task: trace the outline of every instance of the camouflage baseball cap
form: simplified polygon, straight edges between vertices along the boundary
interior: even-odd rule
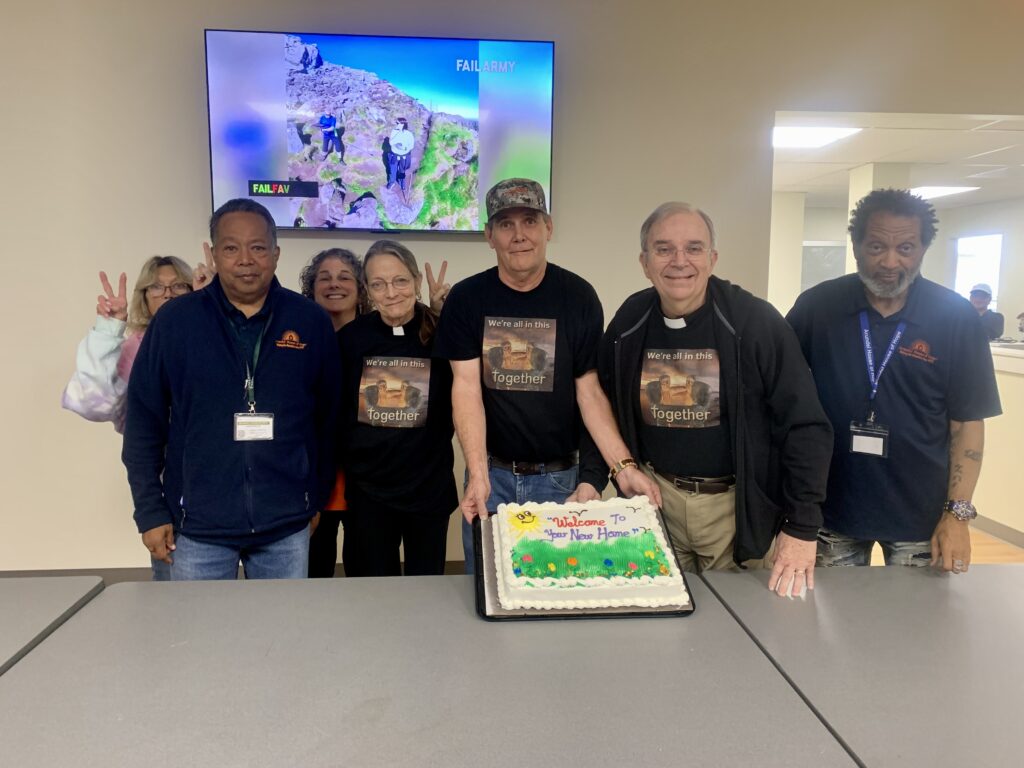
[[[546,214],[547,209],[544,191],[538,182],[523,178],[513,178],[501,181],[494,185],[486,194],[486,203],[487,215],[489,220],[502,211],[513,208],[525,208],[539,211]]]

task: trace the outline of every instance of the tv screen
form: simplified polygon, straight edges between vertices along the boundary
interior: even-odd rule
[[[213,208],[237,196],[254,198],[268,207],[280,228],[479,232],[486,217],[483,197],[490,186],[504,178],[520,176],[535,179],[550,191],[552,118],[553,42],[388,37],[206,30],[206,52]]]

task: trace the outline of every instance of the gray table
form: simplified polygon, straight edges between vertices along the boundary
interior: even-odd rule
[[[476,617],[469,576],[294,582],[122,583],[111,587],[0,681],[0,736],[5,764],[20,766],[137,766],[158,763],[194,766],[523,766],[724,765],[853,766],[852,760],[700,581],[695,578],[696,615],[680,618],[488,623]]]
[[[96,576],[22,577],[0,578],[0,676],[6,672],[30,651],[103,589],[102,579]]]
[[[1024,766],[1020,706],[1024,679],[1024,565],[971,566],[969,574],[955,577],[926,569],[896,568],[841,568],[815,570],[816,589],[804,601],[778,599],[766,594],[767,572],[707,574],[707,582],[858,759],[868,766]]]

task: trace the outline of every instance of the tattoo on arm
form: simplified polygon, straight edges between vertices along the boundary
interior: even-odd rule
[[[964,451],[964,456],[969,459],[977,462],[981,462],[983,455],[982,451],[968,449]]]
[[[964,466],[959,462],[954,462],[951,473],[951,487],[955,487],[959,485],[963,478]]]

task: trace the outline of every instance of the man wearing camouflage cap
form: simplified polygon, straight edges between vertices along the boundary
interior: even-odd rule
[[[454,420],[467,464],[467,483],[462,504],[467,571],[472,572],[473,556],[470,524],[474,517],[485,518],[502,503],[585,501],[597,499],[606,484],[602,457],[624,495],[646,494],[659,505],[659,490],[637,467],[620,435],[596,374],[598,349],[603,330],[603,311],[593,287],[580,277],[546,261],[546,248],[554,230],[542,187],[535,180],[508,178],[487,191],[485,237],[497,257],[497,266],[457,283],[444,304],[433,355],[451,361],[454,377],[452,395]],[[578,455],[584,423],[601,455]]]

